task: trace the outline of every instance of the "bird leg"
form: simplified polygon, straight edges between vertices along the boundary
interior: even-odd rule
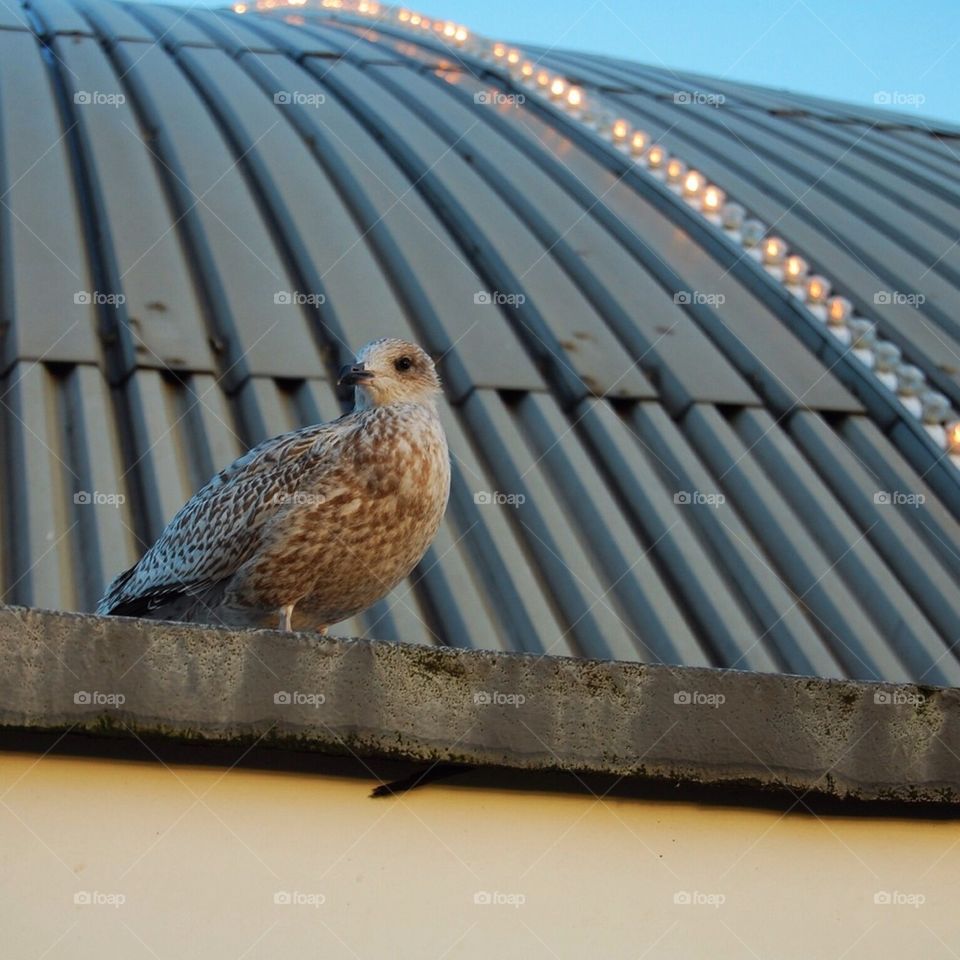
[[[292,632],[292,615],[295,604],[284,605],[280,610],[279,626],[278,629],[282,632]]]

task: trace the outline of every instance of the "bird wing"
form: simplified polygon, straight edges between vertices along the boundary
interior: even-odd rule
[[[116,577],[97,606],[98,614],[123,613],[133,615],[146,612],[176,596],[192,592],[231,576],[255,551],[266,523],[289,505],[290,498],[306,481],[318,478],[336,462],[339,447],[354,427],[352,414],[337,420],[274,437],[256,446],[216,475],[178,511],[158,539],[133,567]]]

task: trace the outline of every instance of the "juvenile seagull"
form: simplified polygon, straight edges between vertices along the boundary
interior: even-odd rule
[[[440,382],[431,358],[417,345],[389,337],[365,344],[351,365],[341,368],[339,382],[356,386],[354,410],[334,421],[286,433],[260,443],[214,477],[178,512],[155,543],[132,568],[114,578],[96,609],[99,614],[248,626],[275,625],[288,632],[296,626],[324,633],[329,625],[348,618],[375,603],[411,572],[437,533],[449,496],[450,464],[446,440],[437,410]]]

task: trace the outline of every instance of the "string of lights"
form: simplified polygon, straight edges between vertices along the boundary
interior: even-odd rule
[[[356,15],[432,36],[457,50],[485,61],[588,128],[632,160],[637,167],[664,184],[717,229],[743,248],[745,254],[776,280],[822,324],[827,335],[834,338],[896,398],[905,414],[917,419],[941,451],[960,469],[960,419],[945,395],[931,388],[922,369],[903,360],[899,346],[879,336],[876,322],[855,312],[851,300],[833,292],[833,285],[827,276],[811,273],[808,261],[734,200],[729,199],[725,191],[652,139],[648,133],[615,114],[601,101],[562,75],[543,67],[517,47],[476,35],[457,22],[429,17],[409,9],[365,0],[257,0],[255,4],[236,3],[233,12],[308,7]]]

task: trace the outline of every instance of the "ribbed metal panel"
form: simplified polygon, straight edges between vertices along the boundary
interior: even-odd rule
[[[413,337],[438,357],[448,393],[443,412],[454,466],[450,509],[435,543],[408,583],[336,632],[420,643],[822,675],[959,684],[960,487],[952,469],[934,461],[917,426],[872,394],[850,362],[822,347],[761,272],[737,265],[672,195],[624,168],[594,133],[537,103],[493,106],[477,94],[509,90],[470,55],[456,62],[433,40],[300,9],[296,18],[87,0],[32,0],[26,8],[0,10],[0,358],[0,588],[6,602],[89,611],[109,577],[135,560],[180,505],[215,471],[262,438],[341,413],[331,374],[364,340],[387,334]],[[552,52],[548,58],[721,182],[832,276],[943,389],[960,392],[960,253],[951,249],[960,202],[960,168],[953,150],[902,116],[597,57]],[[879,283],[928,295],[920,311],[871,302]],[[674,103],[671,90],[723,93],[721,110]],[[74,296],[85,291],[124,295],[117,305]],[[115,103],[84,102],[83,92],[114,95]],[[516,296],[513,303],[484,303],[495,292]]]
[[[942,197],[936,224],[912,209],[914,196],[925,194],[922,183],[906,185],[893,171],[886,183],[871,183],[862,158],[844,168],[847,150],[827,149],[814,152],[815,141],[807,134],[801,148],[792,136],[792,119],[754,110],[739,110],[735,104],[674,103],[673,95],[692,90],[710,95],[720,90],[661,71],[635,68],[650,90],[643,94],[609,94],[611,105],[666,145],[721,182],[765,222],[776,224],[776,231],[805,254],[814,267],[844,280],[843,292],[864,311],[879,318],[884,335],[898,343],[956,403],[960,402],[960,261],[955,217],[943,216]],[[595,65],[588,57],[559,54],[546,58],[557,67],[596,83],[613,80],[621,70]],[[923,297],[917,307],[898,304],[892,294]],[[950,177],[955,188],[958,164]]]
[[[94,306],[78,293],[90,292],[91,285],[67,147],[62,141],[56,104],[48,92],[48,82],[38,43],[30,34],[18,31],[0,31],[0,194],[0,234],[3,256],[0,277],[0,301],[3,305],[3,346],[0,361],[4,370],[17,360],[46,358],[54,360],[96,363],[99,357]]]

